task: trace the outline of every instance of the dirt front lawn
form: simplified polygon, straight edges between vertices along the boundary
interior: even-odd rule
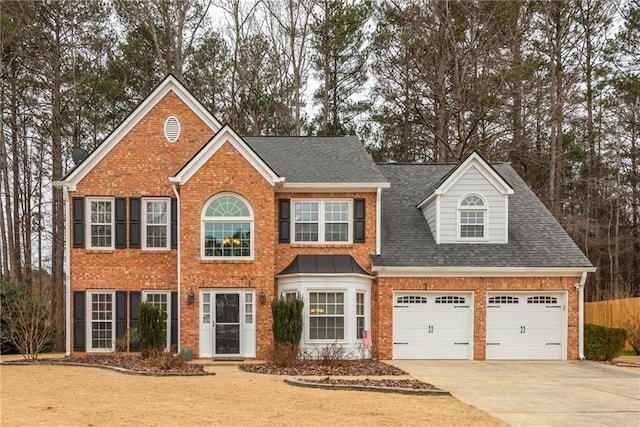
[[[217,374],[213,376],[183,377],[152,377],[124,374],[100,368],[42,365],[0,365],[0,426],[62,425],[79,426],[103,426],[116,425],[162,426],[175,425],[189,426],[208,425],[243,426],[276,425],[317,426],[404,425],[470,425],[503,426],[502,422],[477,409],[448,396],[427,396],[369,392],[301,388],[285,384],[283,376],[256,374],[241,371],[236,365],[207,366],[206,370]]]

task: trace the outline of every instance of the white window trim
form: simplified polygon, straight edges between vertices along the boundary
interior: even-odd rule
[[[85,214],[85,219],[86,225],[85,234],[86,248],[93,250],[111,250],[115,249],[115,197],[86,197]],[[102,202],[107,201],[111,202],[111,246],[92,246],[92,235],[91,206],[91,202]]]
[[[142,301],[147,303],[147,297],[150,295],[166,295],[167,300],[166,335],[166,350],[169,350],[171,345],[171,292],[169,291],[145,290],[142,293]]]
[[[348,245],[353,244],[353,199],[343,198],[335,199],[291,199],[291,209],[290,213],[291,223],[290,227],[291,243],[305,245]],[[325,241],[325,202],[345,202],[348,204],[347,221],[347,227],[348,239],[345,241]],[[296,223],[295,218],[295,207],[296,203],[314,203],[318,203],[318,241],[297,241],[296,238],[295,227]]]
[[[250,203],[243,197],[235,193],[226,192],[217,194],[206,201],[202,207],[200,225],[201,225],[200,252],[202,260],[233,261],[253,261],[255,250],[255,218],[253,209]],[[205,256],[205,224],[210,223],[229,223],[227,222],[242,223],[250,223],[250,255],[246,257],[242,256]],[[250,217],[218,217],[221,219],[214,219],[205,216],[206,209],[212,201],[223,196],[232,196],[237,198],[244,202],[249,210]]]
[[[86,294],[86,305],[87,309],[85,310],[86,324],[86,344],[87,352],[111,352],[115,351],[116,329],[116,294],[114,290],[88,290]],[[111,347],[107,348],[93,348],[92,327],[93,322],[92,315],[93,312],[92,307],[92,296],[97,294],[110,294],[112,302],[111,330],[112,332]]]
[[[459,198],[457,205],[457,219],[456,230],[457,240],[463,242],[485,242],[489,240],[489,206],[485,197],[477,193],[467,193]],[[483,225],[483,237],[461,237],[461,211],[482,211],[484,220]],[[483,206],[461,206],[462,201],[470,196],[475,196],[481,199],[483,203]]]
[[[306,311],[306,319],[302,322],[306,324],[305,330],[308,343],[314,343],[318,344],[325,343],[344,343],[348,342],[350,318],[349,300],[348,291],[346,288],[341,288],[337,289],[308,289],[306,293],[306,301],[309,301],[309,306]],[[310,327],[312,314],[311,315],[310,308],[311,303],[310,294],[312,293],[333,293],[335,294],[342,293],[343,297],[343,314],[341,315],[343,319],[343,339],[311,339],[311,331]],[[340,317],[340,315],[336,314],[329,316],[313,316],[316,317]],[[355,300],[354,303],[352,316],[355,320]],[[355,336],[355,330],[353,332]]]
[[[159,198],[142,198],[141,226],[142,228],[141,233],[142,245],[142,249],[148,251],[166,251],[171,249],[171,198]],[[166,226],[167,234],[166,245],[163,247],[147,247],[147,224],[146,205],[150,202],[162,202],[166,204],[167,212],[167,219]],[[157,226],[159,224],[152,224]]]

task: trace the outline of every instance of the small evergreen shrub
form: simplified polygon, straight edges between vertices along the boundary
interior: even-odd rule
[[[296,363],[299,350],[299,343],[302,335],[303,327],[303,317],[302,313],[304,304],[301,297],[297,296],[292,298],[278,298],[271,303],[272,319],[272,328],[274,339],[274,352],[272,360],[277,366],[289,366]]]
[[[164,350],[165,346],[166,332],[166,313],[162,312],[159,308],[147,303],[140,303],[140,320],[138,333],[139,335],[139,345],[143,358],[147,358]]]
[[[619,328],[612,328],[590,324],[585,324],[584,331],[584,344],[585,356],[591,360],[610,360],[618,355],[624,347],[626,339],[626,330]]]

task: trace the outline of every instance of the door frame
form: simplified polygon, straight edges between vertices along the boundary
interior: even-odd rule
[[[255,288],[201,288],[199,291],[198,324],[199,357],[255,357],[255,348],[256,338],[255,334],[256,314]],[[220,294],[238,294],[239,338],[239,352],[232,354],[216,354],[215,349],[215,297]],[[209,313],[204,313],[204,305],[209,303]],[[204,294],[209,294],[209,301],[205,303]],[[209,322],[204,324],[205,314],[208,314]]]

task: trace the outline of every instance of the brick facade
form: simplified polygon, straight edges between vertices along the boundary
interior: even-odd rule
[[[134,292],[153,290],[180,292],[179,308],[180,348],[193,348],[197,358],[199,349],[200,290],[219,288],[251,288],[255,290],[256,358],[265,360],[273,349],[270,304],[277,292],[277,274],[291,263],[296,255],[349,254],[368,272],[372,269],[370,255],[376,251],[376,218],[377,200],[375,192],[288,192],[269,183],[231,143],[225,141],[213,155],[179,190],[180,220],[179,224],[180,266],[177,249],[155,251],[127,248],[108,250],[92,250],[70,247],[70,291],[107,290]],[[149,197],[176,197],[170,180],[215,134],[204,121],[175,93],[169,92],[81,179],[70,198],[97,196],[134,198]],[[459,277],[437,278],[381,278],[371,280],[371,326],[373,334],[373,355],[382,359],[392,358],[393,292],[397,290],[462,290],[474,292],[474,359],[485,359],[486,331],[486,293],[491,290],[536,290],[568,292],[567,359],[578,359],[578,293],[574,286],[578,277],[518,278],[477,278]],[[366,198],[365,243],[311,245],[278,242],[278,208],[280,199],[328,199],[332,198],[349,199]],[[203,208],[213,197],[223,193],[240,195],[252,207],[254,219],[253,243],[254,255],[252,260],[203,260],[201,256],[201,217]],[[172,144],[164,136],[164,123],[168,116],[176,116],[181,126],[180,138]],[[188,303],[187,296],[192,291],[196,297],[192,305]],[[259,304],[260,292],[266,295],[267,304]],[[130,214],[127,204],[127,239]],[[79,355],[85,352],[72,351],[72,355]],[[181,285],[178,291],[178,267]],[[70,325],[72,343],[74,327]]]

